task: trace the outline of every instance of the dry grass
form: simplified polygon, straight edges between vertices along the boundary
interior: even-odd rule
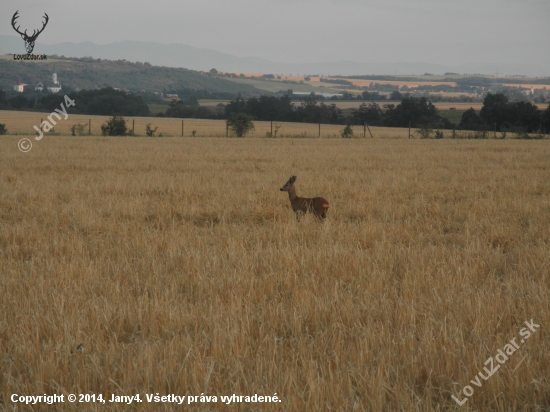
[[[399,411],[541,411],[550,408],[548,332],[550,291],[550,149],[547,141],[439,141],[360,139],[269,139],[46,137],[25,154],[17,151],[17,137],[0,138],[0,409],[12,410],[11,394],[94,393],[127,395],[153,393],[186,395],[279,394],[282,404],[194,405],[195,410],[254,410],[301,411],[330,410]],[[524,321],[533,318],[541,327],[489,380],[485,380],[461,409],[452,399],[482,369],[485,361],[519,333]],[[331,205],[325,225],[310,217],[296,223],[287,196],[277,190],[294,173],[299,196],[325,196]],[[100,410],[182,410],[183,406],[144,404],[107,405]],[[58,410],[96,410],[92,405],[64,404]],[[53,410],[41,404],[33,410]],[[82,343],[82,353],[73,349]]]

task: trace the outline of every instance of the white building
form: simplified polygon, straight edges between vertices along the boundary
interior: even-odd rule
[[[18,79],[17,83],[18,84],[14,85],[14,91],[21,93],[24,92],[24,87],[28,85],[27,84],[23,84],[19,78]]]
[[[55,71],[52,75],[52,82],[43,82],[45,83],[40,82],[36,85],[35,90],[36,91],[41,91],[45,88],[50,92],[54,94],[58,93],[62,88],[61,84],[59,82],[57,77],[57,73]]]

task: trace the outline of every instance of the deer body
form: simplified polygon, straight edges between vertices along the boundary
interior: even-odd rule
[[[293,183],[296,181],[296,176],[292,176],[289,180],[280,190],[288,192],[292,208],[296,215],[297,219],[308,212],[313,214],[321,220],[326,219],[326,214],[330,206],[329,202],[325,199],[321,197],[311,198],[298,197],[296,194],[296,190]]]

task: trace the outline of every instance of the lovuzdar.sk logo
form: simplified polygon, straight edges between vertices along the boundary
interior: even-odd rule
[[[25,43],[25,46],[27,53],[26,55],[18,55],[14,54],[14,60],[43,60],[47,59],[47,55],[33,55],[32,52],[33,52],[36,40],[45,28],[49,20],[49,16],[44,12],[44,18],[45,20],[41,29],[33,31],[32,35],[28,35],[26,29],[23,33],[19,30],[20,26],[16,26],[17,20],[19,16],[19,11],[16,11],[13,16],[11,21],[13,29],[19,34],[20,34]]]

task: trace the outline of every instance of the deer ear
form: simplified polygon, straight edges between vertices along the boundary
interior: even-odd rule
[[[296,176],[292,176],[290,180],[293,184],[296,180]]]

